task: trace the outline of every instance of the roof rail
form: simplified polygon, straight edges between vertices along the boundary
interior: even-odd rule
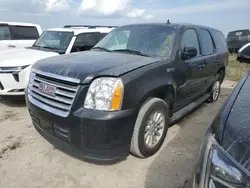
[[[99,27],[113,28],[118,27],[116,26],[109,26],[95,25],[65,25],[64,28],[83,28],[81,27],[86,28],[86,27],[89,28],[101,28]]]

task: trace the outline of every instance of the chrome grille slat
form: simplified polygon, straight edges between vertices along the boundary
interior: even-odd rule
[[[75,97],[75,93],[74,92],[70,92],[65,90],[63,90],[59,88],[56,89],[56,94],[69,98],[73,99]],[[39,87],[39,83],[34,81],[32,81],[31,80],[30,85],[33,85],[37,87],[38,88]]]
[[[34,87],[32,88],[30,85],[29,88],[30,90],[31,88],[32,92],[36,92],[35,93],[43,96],[53,100],[56,101],[62,102],[62,103],[70,105],[72,104],[72,98],[71,100],[69,99],[64,98],[57,96],[54,97],[52,96],[47,95],[41,92],[37,89]]]
[[[56,90],[56,94],[70,98],[74,99],[73,98],[75,97],[75,93],[73,94],[70,92],[64,91],[59,89],[59,88]]]
[[[30,79],[28,89],[28,94],[30,102],[34,104],[47,111],[54,113],[54,114],[66,117],[69,113],[71,109],[75,97],[78,90],[80,81],[76,79],[60,76],[45,72],[38,71],[36,70],[32,70],[30,77]],[[56,89],[54,95],[50,95],[43,92],[39,90],[39,84],[42,84],[40,83],[54,86]]]
[[[53,102],[53,100],[47,99],[41,96],[40,96],[34,92],[29,89],[29,94],[34,98],[40,101],[41,102],[43,102],[50,106],[52,106],[56,108],[61,109],[66,111],[70,109],[70,106],[66,105],[63,105],[56,102]]]
[[[33,81],[38,81],[40,84],[41,82],[44,83],[49,84],[53,86],[61,88],[67,90],[75,92],[77,91],[77,87],[79,86],[70,86],[70,85],[67,87],[63,85],[65,84],[58,83],[58,84],[53,81],[42,79],[44,78],[39,78],[35,77],[34,79],[33,77]]]

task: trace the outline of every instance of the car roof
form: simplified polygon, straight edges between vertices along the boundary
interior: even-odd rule
[[[3,24],[4,26],[4,24],[8,25],[12,25],[25,26],[30,26],[41,27],[37,24],[30,23],[18,22],[6,22],[0,21],[0,25]]]
[[[114,29],[115,28],[102,27],[104,28],[98,27],[100,28],[55,28],[47,29],[47,31],[54,31],[69,32],[74,32],[74,35],[77,35],[83,33],[88,33],[97,32],[104,33],[108,33]]]
[[[219,30],[211,27],[199,25],[187,23],[141,23],[139,24],[130,24],[125,26],[129,26],[143,25],[147,26],[145,25],[152,26],[162,26],[180,28],[185,28],[190,27],[201,28],[211,30],[222,32]]]

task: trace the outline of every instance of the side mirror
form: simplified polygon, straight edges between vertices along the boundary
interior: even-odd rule
[[[244,63],[242,62],[250,64],[250,43],[249,43],[245,45],[238,50],[237,59],[240,63]]]
[[[181,55],[183,60],[187,60],[197,56],[198,52],[197,48],[193,46],[187,46],[185,47],[184,47]]]

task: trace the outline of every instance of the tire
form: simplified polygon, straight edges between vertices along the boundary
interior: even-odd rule
[[[211,90],[211,95],[207,101],[208,103],[212,103],[218,100],[221,90],[221,83],[222,83],[220,79],[221,77],[220,73],[219,75],[218,73],[216,76],[215,82],[214,82],[212,87]]]
[[[161,147],[165,139],[167,132],[170,120],[169,117],[169,110],[168,106],[165,101],[162,100],[157,98],[150,98],[145,102],[144,102],[139,111],[135,125],[131,141],[130,150],[130,152],[136,156],[143,158],[146,158],[151,156],[155,154]],[[155,119],[156,120],[158,119],[158,124],[157,121],[151,121],[153,123],[149,123],[151,118],[151,120]],[[158,130],[159,127],[163,127],[163,128]],[[161,133],[161,136],[158,135]],[[153,141],[157,140],[157,142]],[[150,146],[148,145],[153,144]],[[160,120],[163,119],[162,121]],[[155,133],[153,132],[156,131]],[[146,137],[147,139],[144,138]]]

